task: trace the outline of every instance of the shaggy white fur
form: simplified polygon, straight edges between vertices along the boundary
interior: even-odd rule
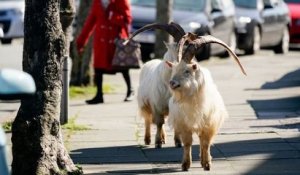
[[[139,83],[138,92],[137,96],[138,106],[140,113],[145,119],[145,136],[144,140],[146,145],[149,145],[151,141],[150,130],[150,126],[153,122],[157,125],[157,129],[155,141],[156,148],[160,148],[165,141],[165,134],[163,126],[165,122],[165,119],[169,112],[168,103],[171,94],[169,90],[169,80],[171,76],[171,70],[165,63],[165,61],[175,62],[177,59],[177,46],[176,42],[171,44],[166,44],[168,50],[165,54],[163,60],[156,59],[149,61],[145,63],[141,70]]]
[[[216,86],[208,69],[201,67],[197,62],[193,61],[189,64],[188,64],[183,61],[181,61],[177,64],[172,64],[172,74],[170,82],[170,88],[172,92],[172,96],[169,101],[169,114],[168,123],[179,135],[184,145],[184,151],[182,167],[183,170],[188,170],[191,163],[191,156],[192,134],[195,133],[199,136],[200,141],[201,165],[205,170],[209,170],[211,165],[210,146],[214,137],[219,129],[224,120],[228,115],[222,98]]]

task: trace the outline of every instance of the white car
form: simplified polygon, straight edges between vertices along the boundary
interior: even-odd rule
[[[0,0],[0,39],[2,44],[10,44],[14,38],[20,38],[24,36],[24,18],[25,4],[25,0]]]

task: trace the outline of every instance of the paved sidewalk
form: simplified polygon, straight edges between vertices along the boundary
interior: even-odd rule
[[[76,117],[76,123],[88,126],[91,130],[77,132],[68,137],[66,146],[69,150],[74,162],[82,166],[85,174],[89,175],[112,174],[175,174],[226,174],[230,175],[239,174],[288,174],[292,175],[300,174],[300,64],[299,53],[293,52],[286,58],[263,51],[258,57],[241,57],[242,62],[249,76],[244,77],[232,59],[214,60],[204,63],[211,71],[223,97],[231,117],[226,120],[220,132],[215,139],[215,143],[211,150],[213,158],[212,169],[208,172],[203,170],[200,165],[199,158],[199,141],[195,136],[193,147],[193,162],[189,172],[181,172],[181,166],[182,148],[174,148],[173,132],[167,125],[167,142],[162,149],[154,149],[154,143],[155,127],[152,131],[152,144],[145,147],[143,142],[144,128],[143,120],[137,114],[137,106],[136,101],[130,102],[122,102],[125,95],[125,84],[121,75],[112,76],[108,75],[104,77],[104,82],[111,84],[116,88],[116,92],[112,94],[105,94],[104,99],[106,103],[98,105],[86,105],[83,100],[72,100],[70,103],[69,118]],[[138,85],[138,70],[131,71],[135,89]],[[8,112],[13,112],[13,107],[6,110]],[[0,111],[5,112],[2,108],[0,103]]]
[[[156,129],[152,129],[152,145],[145,147],[143,142],[144,128],[143,121],[137,114],[137,106],[136,101],[128,103],[122,102],[126,90],[120,89],[119,93],[105,95],[105,104],[91,106],[85,105],[83,101],[72,101],[70,109],[71,113],[79,116],[76,122],[90,126],[92,130],[81,132],[72,136],[70,140],[70,148],[73,161],[83,166],[85,174],[184,174],[300,174],[300,168],[300,86],[300,61],[298,55],[290,55],[290,59],[284,60],[279,56],[265,54],[258,58],[240,57],[249,75],[245,78],[231,59],[212,61],[203,64],[210,68],[222,94],[230,114],[230,118],[225,123],[215,140],[215,144],[212,148],[213,164],[210,172],[206,172],[201,168],[199,160],[199,140],[194,137],[193,156],[193,163],[189,172],[181,172],[180,165],[182,154],[182,149],[174,148],[173,133],[166,125],[167,135],[167,144],[161,149],[155,149],[153,142]],[[125,86],[121,75],[105,77],[105,82],[114,83],[119,87]],[[136,88],[138,83],[138,71],[133,71],[132,73]]]

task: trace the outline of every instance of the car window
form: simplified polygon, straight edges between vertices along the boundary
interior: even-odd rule
[[[173,8],[178,10],[189,11],[202,11],[204,9],[206,0],[188,0],[190,1],[182,0],[174,0],[173,3]],[[142,6],[155,7],[156,5],[156,0],[131,0],[131,4],[133,5]]]
[[[283,0],[287,3],[300,3],[300,0]]]
[[[264,1],[264,6],[267,7],[271,7],[272,8],[277,6],[280,5],[282,1],[280,0],[264,0],[263,3]]]
[[[154,7],[156,4],[156,0],[131,0],[131,4],[134,5],[143,6],[147,6]]]
[[[216,9],[220,10],[223,9],[222,6],[221,2],[218,0],[212,0],[211,3],[211,5],[212,9]]]
[[[204,9],[205,5],[205,0],[188,0],[190,1],[182,0],[174,0],[174,9],[189,11],[202,11]]]
[[[234,4],[239,7],[250,8],[257,8],[257,0],[234,0]]]

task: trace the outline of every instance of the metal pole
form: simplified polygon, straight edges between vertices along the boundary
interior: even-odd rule
[[[70,71],[68,70],[71,70],[72,61],[69,56],[65,56],[64,59],[62,76],[63,82],[62,94],[61,101],[61,105],[60,122],[61,124],[65,124],[68,122],[68,118],[69,100],[69,89]]]
[[[66,42],[65,49],[65,55],[63,59],[62,84],[61,108],[60,119],[60,124],[64,124],[68,122],[68,110],[69,90],[69,73],[71,69],[70,64],[71,66],[71,60],[69,55],[70,49],[70,43],[73,32],[72,31],[72,23],[76,13],[75,1],[73,0],[61,0],[60,3],[60,21],[66,38],[65,41]]]

